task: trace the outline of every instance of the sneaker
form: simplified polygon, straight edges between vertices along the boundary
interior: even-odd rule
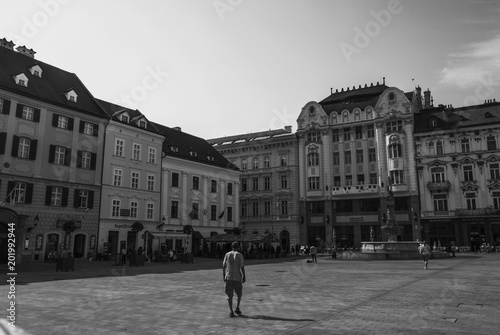
[[[242,313],[240,309],[238,307],[235,311],[236,314],[241,315]]]
[[[229,317],[235,317],[235,315],[232,311],[229,315]]]

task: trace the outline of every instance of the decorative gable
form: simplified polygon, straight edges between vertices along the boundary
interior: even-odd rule
[[[28,86],[28,82],[29,80],[27,76],[23,73],[20,73],[20,74],[13,76],[13,78],[16,83],[17,84],[26,87]]]
[[[64,94],[68,101],[75,102],[76,104],[78,96],[74,90],[71,90],[65,93]]]
[[[40,78],[42,77],[42,73],[43,71],[41,67],[37,64],[29,68],[28,69],[32,75]]]

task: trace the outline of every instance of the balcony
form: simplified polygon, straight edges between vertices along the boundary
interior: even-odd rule
[[[500,210],[489,207],[490,208],[480,208],[471,210],[467,209],[459,209],[448,211],[422,211],[422,218],[448,217],[478,216],[500,215]]]
[[[429,182],[427,183],[427,187],[431,193],[442,192],[448,192],[451,187],[451,183],[448,181],[443,181],[439,182]]]

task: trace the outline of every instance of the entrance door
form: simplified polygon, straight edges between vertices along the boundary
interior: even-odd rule
[[[129,249],[133,250],[137,250],[136,245],[137,234],[136,232],[128,231],[127,234],[127,245]]]
[[[83,258],[84,256],[85,248],[85,244],[86,236],[83,234],[76,234],[75,237],[74,241],[74,245],[73,256],[76,258]]]
[[[59,240],[59,234],[53,233],[47,235],[47,242],[45,251],[45,255],[44,259],[47,260],[48,258],[48,254],[53,250],[57,251],[55,252],[59,252],[62,250],[58,250]]]
[[[290,235],[288,231],[286,230],[280,232],[280,239],[281,247],[283,250],[290,251]]]
[[[108,243],[110,250],[107,251],[110,253],[111,253],[112,257],[115,257],[117,252],[118,244],[118,238],[119,232],[117,231],[109,231],[108,238]]]

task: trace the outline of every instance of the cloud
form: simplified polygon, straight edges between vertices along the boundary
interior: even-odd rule
[[[484,78],[489,78],[493,79],[492,86],[500,86],[499,78],[500,70],[500,34],[489,40],[472,43],[464,47],[462,51],[450,54],[448,58],[446,66],[439,72],[439,84],[456,86],[462,89],[469,89],[475,87]]]

